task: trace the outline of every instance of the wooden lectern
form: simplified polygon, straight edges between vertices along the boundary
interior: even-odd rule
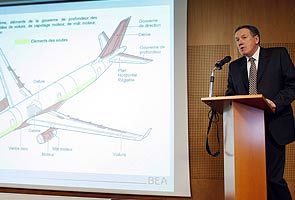
[[[263,95],[257,94],[259,95],[244,95],[230,96],[212,97],[200,98],[203,102],[223,115],[224,162],[224,184],[225,200],[267,200],[266,169],[265,144],[264,112],[272,112],[270,107]]]

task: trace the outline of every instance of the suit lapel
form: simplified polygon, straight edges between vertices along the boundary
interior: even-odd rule
[[[244,87],[245,91],[243,92],[247,93],[249,88],[248,72],[247,71],[247,61],[246,57],[243,57],[241,60],[241,66],[240,64],[241,68],[240,70],[241,74],[241,77],[242,83]]]
[[[266,49],[262,48],[260,50],[259,60],[258,67],[257,79],[257,83],[259,83],[267,66],[267,64],[269,61],[269,57],[267,52]]]

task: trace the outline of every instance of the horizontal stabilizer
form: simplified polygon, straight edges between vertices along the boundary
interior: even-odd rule
[[[141,57],[128,54],[122,53],[121,53],[119,54],[110,60],[111,62],[116,63],[124,63],[139,64],[143,64],[151,62],[153,60]]]
[[[105,47],[107,43],[109,40],[109,39],[105,32],[101,32],[103,33],[100,33],[98,37],[99,43],[101,50],[102,51]]]

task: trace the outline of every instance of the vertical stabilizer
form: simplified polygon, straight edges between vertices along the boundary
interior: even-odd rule
[[[128,17],[120,22],[120,23],[109,40],[108,41],[106,45],[103,50],[99,56],[102,59],[110,55],[116,51],[116,50],[120,48],[122,40],[123,40],[125,33],[129,23],[131,17]]]

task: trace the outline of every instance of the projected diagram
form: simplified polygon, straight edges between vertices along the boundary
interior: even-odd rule
[[[38,143],[42,144],[46,143],[56,136],[58,130],[64,130],[84,133],[136,141],[143,140],[151,132],[151,128],[147,128],[142,134],[135,133],[123,130],[117,129],[71,117],[60,112],[58,112],[59,108],[71,98],[81,92],[93,83],[114,63],[130,63],[143,64],[151,62],[153,60],[124,53],[127,47],[120,45],[123,39],[131,17],[128,17],[120,22],[110,39],[104,32],[99,34],[99,43],[102,50],[99,57],[87,64],[82,66],[52,83],[46,87],[33,94],[24,85],[11,67],[1,49],[0,52],[4,67],[0,65],[0,75],[1,83],[5,96],[0,102],[0,138],[15,131],[29,126],[33,126],[45,128],[45,130],[36,137]],[[13,79],[15,89],[21,94],[22,99],[15,101],[14,95],[11,91],[11,85],[6,84],[8,78]],[[4,76],[4,69],[10,76]]]

